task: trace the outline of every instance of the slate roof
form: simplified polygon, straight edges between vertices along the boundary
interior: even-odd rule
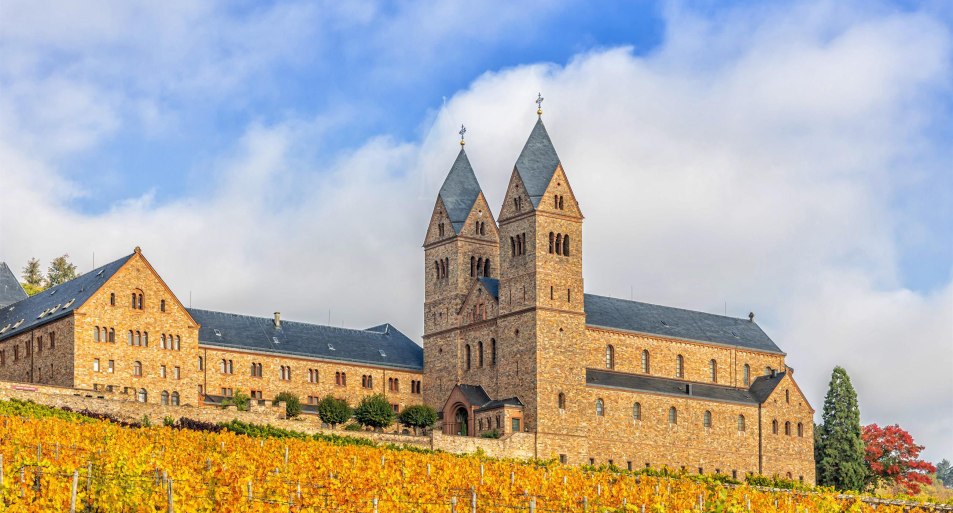
[[[584,305],[587,325],[662,336],[671,338],[739,347],[772,353],[785,354],[764,332],[757,324],[747,319],[741,319],[645,303],[588,294],[584,294]]]
[[[442,201],[456,233],[460,233],[467,218],[480,193],[481,189],[464,149],[462,147],[440,190],[439,197]]]
[[[499,280],[494,278],[482,277],[479,279],[483,285],[487,290],[495,299],[499,299]]]
[[[8,338],[46,323],[60,319],[69,315],[83,304],[134,255],[130,254],[71,280],[13,304],[0,309],[0,331],[9,325],[10,327],[0,335],[0,340]],[[17,322],[23,320],[22,324],[14,328]],[[43,312],[49,313],[40,317]]]
[[[526,191],[535,208],[537,208],[551,180],[560,161],[550,138],[540,117],[533,129],[518,158],[515,166],[524,185]]]
[[[679,380],[638,374],[631,374],[595,369],[586,369],[586,384],[595,386],[666,395],[697,398],[718,401],[754,405],[760,404],[764,402],[780,381],[784,373],[778,373],[775,377],[763,376],[756,379],[750,389],[740,389],[726,386],[698,383],[691,383]],[[686,393],[688,384],[691,388],[691,393]]]
[[[474,411],[476,412],[487,411],[507,406],[519,407],[521,408],[525,405],[516,397],[512,397],[510,398],[490,401]]]
[[[200,324],[199,345],[300,356],[310,358],[367,364],[413,370],[423,370],[423,349],[391,325],[385,324],[362,330],[342,328],[282,320],[280,329],[273,324],[275,319],[197,309],[188,309],[189,314]]]
[[[466,399],[471,406],[481,406],[491,401],[490,398],[481,385],[458,384],[457,386]]]
[[[16,276],[5,262],[0,262],[0,308],[7,306],[27,298],[28,296],[20,284]]]

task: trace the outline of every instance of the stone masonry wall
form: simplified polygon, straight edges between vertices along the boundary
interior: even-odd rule
[[[74,322],[73,315],[64,318],[42,325],[0,343],[0,380],[17,381],[27,383],[38,383],[62,386],[73,386],[73,330]]]

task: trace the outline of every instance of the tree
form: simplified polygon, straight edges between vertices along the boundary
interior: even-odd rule
[[[298,396],[290,392],[285,391],[278,394],[274,400],[275,403],[281,402],[285,402],[286,406],[286,417],[290,419],[298,416],[302,412],[300,401]]]
[[[65,254],[54,259],[51,262],[47,272],[47,276],[46,280],[49,286],[52,287],[73,279],[79,275],[76,266],[69,261],[69,255]]]
[[[355,419],[362,425],[380,429],[385,428],[394,423],[396,415],[386,398],[383,394],[377,394],[364,397],[359,405],[354,412]]]
[[[404,409],[399,415],[398,419],[401,424],[405,426],[413,429],[416,436],[418,428],[426,428],[434,425],[437,420],[437,414],[435,410],[429,406],[425,405],[414,405]]]
[[[324,422],[328,424],[333,428],[340,424],[347,422],[352,416],[353,411],[345,400],[335,398],[331,395],[327,395],[318,403],[317,407],[319,418]]]
[[[44,280],[40,270],[40,262],[35,258],[31,258],[23,269],[21,275],[23,281],[21,284],[26,292],[31,296],[43,291],[45,289]]]
[[[838,365],[833,371],[827,394],[825,398],[819,437],[818,458],[816,462],[818,484],[842,490],[862,491],[867,478],[864,444],[861,434],[860,417],[856,393],[845,370]]]
[[[240,391],[236,391],[232,397],[225,398],[222,402],[222,406],[225,407],[231,405],[235,405],[239,411],[248,411],[250,408],[250,396]]]
[[[866,460],[869,470],[868,482],[874,489],[881,483],[894,483],[905,487],[909,493],[915,495],[920,492],[920,484],[929,484],[933,481],[928,474],[938,470],[931,463],[919,460],[919,455],[924,447],[915,444],[911,435],[897,425],[881,428],[876,423],[863,427],[862,438],[865,444]]]
[[[944,485],[947,487],[953,488],[953,467],[948,459],[942,459],[936,466],[937,479]]]

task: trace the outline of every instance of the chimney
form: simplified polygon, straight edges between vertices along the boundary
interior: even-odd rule
[[[281,316],[280,312],[275,311],[277,312],[274,312],[274,324],[276,328],[280,329],[281,327]]]
[[[691,383],[687,383],[685,386],[685,392],[687,395],[691,395],[692,393],[692,387]]]
[[[749,322],[753,322],[755,317],[755,315],[753,312],[749,312],[748,316],[749,320]]]

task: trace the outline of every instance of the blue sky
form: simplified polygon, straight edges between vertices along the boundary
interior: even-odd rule
[[[546,97],[544,118],[586,215],[584,271],[587,291],[743,317],[750,311],[784,350],[814,408],[820,408],[832,366],[846,366],[860,392],[865,422],[898,423],[912,431],[932,459],[953,458],[953,383],[945,378],[953,364],[953,10],[948,2],[814,2],[281,2],[136,4],[114,0],[84,5],[5,1],[0,9],[0,258],[16,269],[32,256],[45,262],[67,251],[83,270],[141,247],[180,298],[195,297],[195,306],[260,315],[279,309],[290,319],[343,325],[368,326],[389,321],[419,341],[423,282],[420,242],[436,193],[457,149],[459,124],[468,124],[468,152],[491,206],[498,208],[509,172],[534,120],[536,92]]]

